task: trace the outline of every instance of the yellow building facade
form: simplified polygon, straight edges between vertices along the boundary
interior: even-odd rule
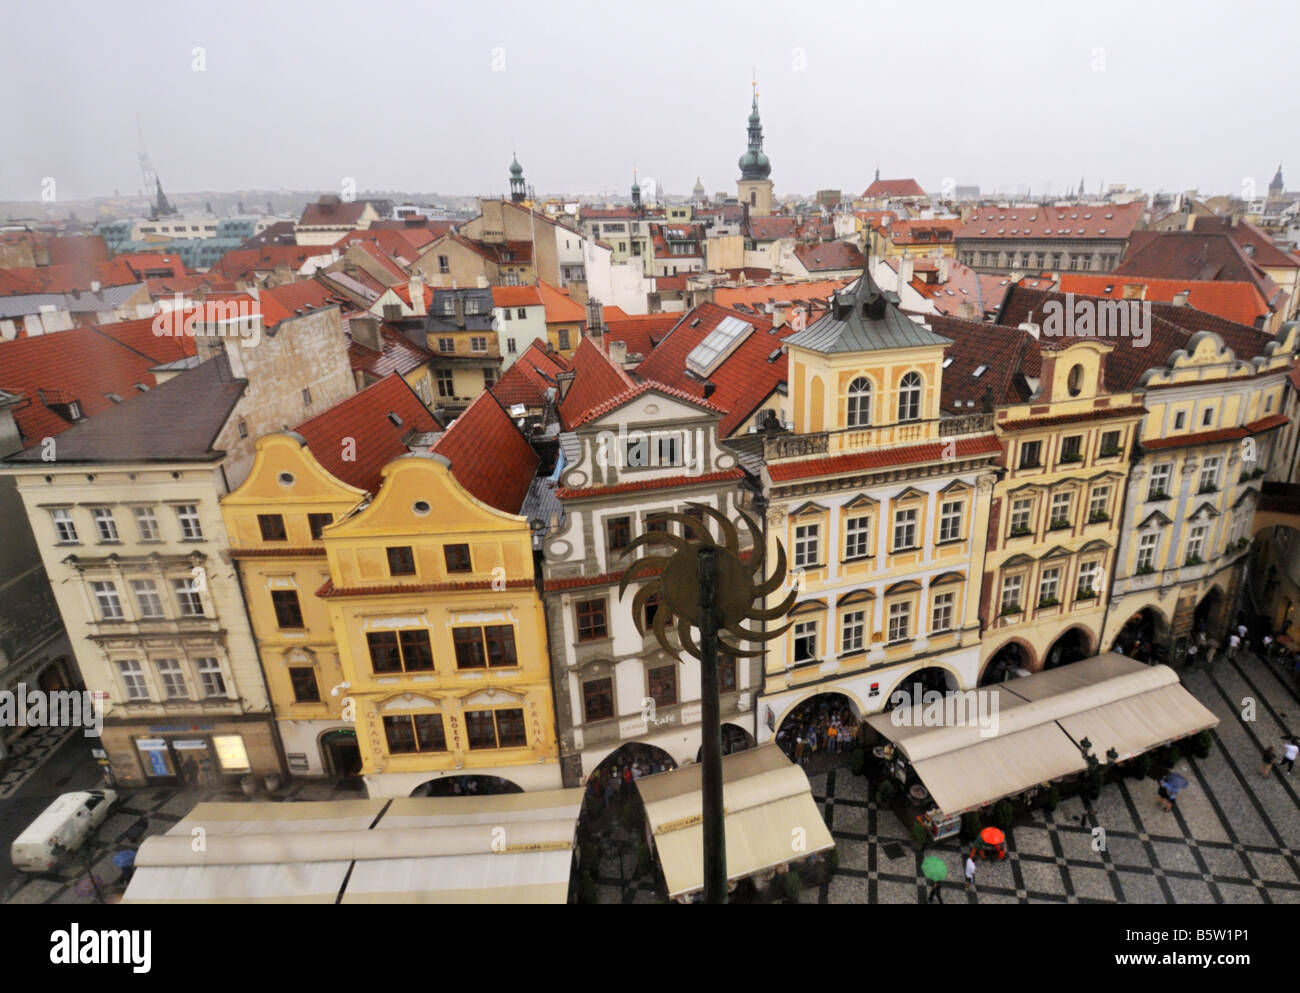
[[[536,587],[530,530],[526,518],[503,512],[477,499],[456,480],[446,459],[436,454],[415,453],[397,458],[383,469],[383,482],[371,503],[323,530],[330,581],[320,594],[328,607],[338,645],[345,689],[344,713],[354,716],[363,773],[371,796],[442,795],[465,783],[465,788],[501,788],[476,777],[493,777],[525,790],[561,787],[550,684],[544,612]]]

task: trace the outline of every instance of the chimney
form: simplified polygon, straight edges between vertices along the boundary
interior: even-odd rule
[[[1126,300],[1134,299],[1137,300],[1145,300],[1146,285],[1143,283],[1126,283],[1123,287],[1122,298]]]
[[[946,256],[940,256],[937,261],[938,279],[940,283],[946,283],[950,275],[950,266],[951,260]]]
[[[706,381],[703,385],[703,398],[707,400],[713,395],[716,390],[716,384],[711,381]]]
[[[459,329],[464,330],[466,326],[464,299],[461,295],[457,294],[454,299],[454,315],[456,324]]]
[[[376,351],[382,352],[382,345],[378,319],[371,316],[365,317],[354,317],[350,320],[349,327],[352,339],[355,342]]]
[[[787,324],[788,316],[788,312],[791,305],[790,301],[774,301],[772,304],[772,312],[773,330],[781,328]]]
[[[609,356],[614,363],[620,366],[626,365],[627,359],[627,346],[625,341],[610,341],[608,346],[609,350]]]
[[[427,306],[425,296],[425,285],[422,273],[416,272],[410,276],[408,283],[408,289],[411,299],[411,303],[414,314],[418,316],[424,316],[427,312]]]
[[[1017,329],[1028,332],[1036,340],[1041,339],[1041,326],[1033,322],[1033,313],[1032,309],[1027,316],[1027,320],[1019,325]]]
[[[1172,304],[1177,307],[1184,307],[1188,305],[1189,294],[1190,292],[1187,288],[1176,293],[1172,299]]]
[[[913,272],[914,264],[912,259],[909,257],[900,259],[899,264],[900,291],[902,286],[910,284],[913,278]]]

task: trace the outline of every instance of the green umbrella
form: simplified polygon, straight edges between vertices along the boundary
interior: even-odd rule
[[[946,862],[942,859],[933,855],[925,858],[921,866],[923,875],[929,880],[937,882],[946,879],[948,868]]]

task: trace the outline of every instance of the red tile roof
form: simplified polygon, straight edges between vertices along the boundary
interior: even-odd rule
[[[896,245],[934,245],[952,242],[955,234],[962,224],[960,218],[941,218],[929,220],[909,219],[899,220],[893,223],[886,229],[889,240]]]
[[[562,425],[568,430],[585,421],[589,413],[605,404],[612,398],[624,394],[637,384],[585,335],[572,356],[572,370],[576,375],[558,409]]]
[[[161,335],[154,332],[154,317],[94,326],[96,330],[161,365],[195,355],[196,349],[194,338],[187,335]]]
[[[1071,205],[1067,206],[1036,205],[1025,207],[981,207],[976,209],[956,233],[958,239],[990,239],[999,240],[1026,238],[1058,240],[1103,239],[1127,240],[1142,216],[1145,204],[1138,201],[1128,204]]]
[[[353,339],[348,332],[348,348],[350,364],[354,372],[361,371],[372,378],[382,378],[394,373],[404,375],[426,363],[433,357],[432,353],[418,346],[401,334],[381,324],[379,329],[383,351],[379,352]]]
[[[1248,257],[1236,241],[1221,231],[1199,232],[1175,231],[1134,231],[1121,263],[1110,273],[1117,277],[1134,277],[1185,280],[1220,280],[1232,282],[1251,281],[1271,307],[1278,307],[1285,294],[1269,276]]]
[[[67,293],[91,291],[91,284],[97,282],[103,287],[135,284],[139,280],[124,260],[115,259],[107,262],[77,263],[36,267],[0,269],[0,296],[20,295],[40,293]]]
[[[611,342],[625,342],[628,356],[636,354],[647,356],[682,317],[681,313],[661,314],[634,315],[607,321],[604,337],[606,350]]]
[[[365,235],[369,232],[350,232],[345,238],[352,236],[353,240],[348,243],[344,251],[361,252],[366,256],[386,274],[390,282],[405,282],[409,276],[404,266],[410,263],[409,255],[413,259],[415,253],[404,241],[399,247],[399,255],[391,255],[384,246],[375,240],[354,237],[359,234]],[[378,277],[358,265],[358,270],[374,279]]]
[[[150,274],[149,278],[183,278],[187,275],[184,264],[178,255],[158,252],[121,253],[114,258],[125,263],[137,277],[143,279],[146,272]]]
[[[714,371],[709,380],[717,387],[709,398],[714,405],[727,411],[718,428],[720,438],[725,438],[752,415],[786,378],[788,362],[785,355],[780,353],[782,336],[794,333],[789,324],[778,333],[771,333],[772,323],[765,317],[747,315],[742,318],[756,329]],[[663,383],[702,398],[704,393],[704,384],[686,369],[687,356],[724,318],[737,316],[733,310],[706,302],[683,315],[679,324],[637,368],[638,377]],[[691,327],[698,317],[700,323]]]
[[[1194,222],[1194,231],[1198,233],[1223,233],[1237,243],[1254,263],[1262,267],[1291,269],[1300,268],[1300,260],[1280,248],[1263,232],[1248,222],[1240,221],[1234,225],[1220,217],[1197,217]]]
[[[25,447],[67,430],[73,425],[46,405],[68,399],[77,399],[84,416],[92,418],[117,405],[106,395],[113,392],[126,401],[137,394],[136,382],[152,388],[158,383],[150,371],[160,360],[146,356],[91,327],[78,328],[0,343],[0,390],[26,397],[12,409]]]
[[[755,241],[772,241],[780,239],[792,239],[796,237],[798,222],[796,218],[779,216],[770,217],[751,217],[748,223],[750,238]]]
[[[304,279],[297,281],[259,290],[259,299],[264,326],[269,330],[286,319],[313,311],[339,305],[351,306],[350,302],[334,293],[315,279]]]
[[[948,440],[926,444],[848,454],[825,458],[770,464],[767,468],[773,482],[778,483],[818,476],[836,475],[888,468],[892,466],[944,460]],[[960,438],[955,441],[956,457],[960,458],[999,454],[1002,448],[993,434],[968,438]]]
[[[100,236],[67,236],[49,235],[46,239],[49,265],[61,265],[83,263],[105,263],[110,261],[109,253],[104,239]]]
[[[228,250],[209,270],[209,276],[219,276],[232,280],[248,279],[256,274],[270,272],[282,266],[288,267],[293,272],[300,271],[309,259],[322,256],[328,257],[332,254],[329,246],[310,246],[270,244],[254,248],[241,248]]]
[[[664,384],[652,381],[645,381],[590,408],[582,414],[569,422],[568,427],[573,428],[600,418],[617,409],[646,392],[654,392],[684,401],[704,409],[720,414],[726,414],[725,410],[700,397]]]
[[[344,400],[296,427],[295,431],[305,438],[314,456],[326,470],[343,482],[374,494],[379,488],[382,470],[391,460],[409,451],[402,441],[413,432],[434,432],[441,429],[436,420],[400,375],[394,374]],[[353,438],[356,444],[348,448],[354,460],[344,461],[344,438]],[[395,414],[401,423],[394,423],[389,414]]]
[[[493,307],[518,307],[539,306],[543,303],[537,286],[501,286],[492,288]]]
[[[408,265],[418,257],[417,246],[405,229],[381,228],[372,225],[369,229],[346,232],[334,243],[334,247],[343,253],[354,243],[367,244],[377,248],[383,257],[390,259],[400,259],[404,265]],[[427,228],[413,229],[430,233]]]
[[[546,283],[539,281],[536,288],[538,291],[545,309],[545,323],[586,322],[586,309],[569,296]]]
[[[809,272],[815,272],[829,270],[852,269],[860,270],[864,264],[864,258],[856,246],[846,242],[823,242],[816,244],[802,244],[795,247],[795,255]]]
[[[452,424],[434,448],[434,452],[450,460],[452,474],[465,489],[482,502],[510,514],[518,514],[541,460],[490,391],[483,391]]]
[[[1242,426],[1231,427],[1173,437],[1157,438],[1142,441],[1143,449],[1154,450],[1188,447],[1199,445],[1238,440],[1289,424],[1289,418],[1285,415],[1278,413]]]
[[[534,340],[507,370],[491,389],[503,407],[508,408],[516,404],[521,404],[530,409],[536,410],[545,407],[547,389],[558,388],[555,378],[558,373],[571,368],[570,363],[559,353],[548,352],[540,342]]]
[[[344,201],[337,195],[322,196],[318,202],[309,204],[305,208],[298,223],[302,226],[332,226],[345,225],[354,226],[359,222],[367,204],[366,200]]]
[[[913,179],[908,179],[874,180],[863,194],[863,198],[870,197],[923,197],[927,195],[922,187]]]
[[[1179,280],[1142,277],[1117,277],[1109,275],[1076,274],[1063,272],[1060,276],[1059,290],[1109,299],[1123,299],[1127,287],[1140,286],[1144,294],[1138,298],[1154,301],[1172,302],[1175,296],[1184,291],[1188,292],[1187,305],[1236,323],[1253,326],[1260,317],[1266,318],[1272,311],[1254,283],[1210,280]]]
[[[753,311],[759,310],[766,304],[783,301],[810,306],[826,307],[827,302],[834,293],[853,280],[844,278],[784,282],[736,287],[716,287],[713,292],[713,302],[719,306],[733,308],[742,303]]]

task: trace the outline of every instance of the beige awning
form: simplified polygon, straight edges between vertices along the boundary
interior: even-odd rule
[[[493,796],[300,803],[202,803],[165,835],[147,839],[136,854],[136,870],[123,902],[272,902],[562,903],[567,900],[574,834],[582,800],[582,789]]]
[[[868,717],[868,724],[900,747],[940,810],[952,816],[1087,768],[1079,743],[1087,738],[1096,757],[1104,763],[1112,747],[1121,761],[1158,746],[1217,725],[1218,719],[1181,686],[1175,673],[1166,666],[1148,666],[1113,652],[1063,667],[947,697],[940,727],[934,723],[936,713],[923,704]]]
[[[773,743],[723,757],[726,864],[729,881],[738,880],[834,847],[833,840],[814,802],[806,775]],[[697,764],[674,771],[640,778],[637,782],[671,899],[703,889],[702,766]]]

